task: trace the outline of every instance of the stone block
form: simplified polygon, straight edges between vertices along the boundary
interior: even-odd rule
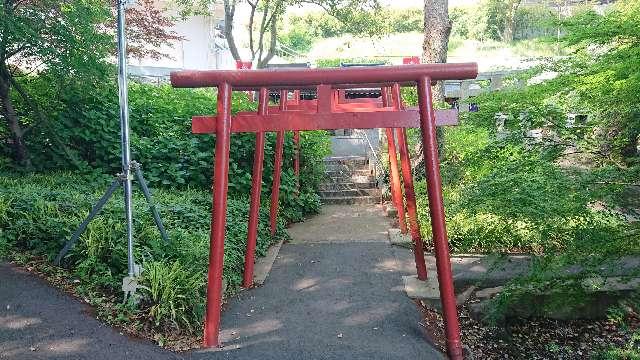
[[[396,228],[392,228],[388,230],[388,232],[389,240],[392,245],[408,245],[412,244],[412,241],[410,235],[401,233],[400,229]]]
[[[418,279],[414,274],[413,276],[403,276],[404,289],[408,297],[415,300],[420,300],[425,307],[441,310],[441,304],[438,279],[434,276],[429,277],[424,281]],[[457,304],[460,305],[466,302],[475,290],[475,286],[470,286],[463,291],[457,294],[456,299]]]

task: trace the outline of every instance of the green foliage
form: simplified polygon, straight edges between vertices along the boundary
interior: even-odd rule
[[[135,256],[143,262],[144,299],[137,313],[154,321],[154,325],[162,328],[169,327],[186,331],[195,331],[202,320],[205,288],[204,282],[208,264],[211,193],[203,190],[154,189],[153,195],[171,241],[168,245],[161,239],[142,195],[138,192],[134,192],[134,222]],[[17,252],[45,256],[51,260],[83,219],[108,183],[109,178],[102,175],[73,175],[53,172],[51,175],[7,176],[0,177],[0,242],[4,248],[3,258]],[[126,242],[121,195],[117,193],[82,235],[77,245],[63,261],[88,291],[120,295],[121,278],[127,274]],[[225,246],[224,275],[228,293],[233,293],[241,283],[247,232],[249,202],[246,197],[229,198]],[[271,243],[286,236],[282,217],[275,237],[270,236],[268,207],[261,209],[257,246],[257,256],[263,256]]]
[[[142,288],[145,300],[149,302],[148,313],[156,327],[168,322],[176,328],[184,327],[193,331],[193,325],[199,324],[204,315],[203,304],[202,300],[206,294],[203,290],[205,290],[203,272],[190,273],[177,261],[170,265],[163,262],[147,262],[143,263],[144,273],[144,282],[150,286]]]
[[[632,336],[630,341],[623,346],[619,347],[612,347],[599,353],[596,359],[599,360],[640,360],[640,331],[636,331]]]
[[[211,135],[195,135],[191,133],[191,116],[215,114],[216,93],[208,90],[174,89],[168,85],[158,86],[133,82],[129,88],[130,104],[131,142],[133,158],[142,163],[145,176],[152,187],[205,188],[210,187],[212,170],[212,157],[215,146],[215,137]],[[119,129],[117,92],[113,82],[108,85],[94,83],[91,91],[86,86],[70,87],[58,101],[51,101],[45,109],[52,120],[52,129],[65,144],[73,144],[72,153],[88,168],[96,169],[107,174],[114,174],[120,171]],[[326,132],[303,132],[301,143],[301,162],[303,170],[301,174],[302,193],[298,197],[295,191],[296,181],[292,168],[294,153],[292,134],[287,134],[284,156],[284,171],[282,177],[282,210],[289,219],[298,220],[307,214],[317,211],[319,207],[319,199],[316,193],[323,170],[323,158],[329,154],[329,139]],[[232,134],[229,174],[229,190],[232,196],[249,194],[254,151],[255,134]],[[70,157],[51,142],[44,128],[37,127],[27,141],[37,171],[64,170],[72,168]],[[269,193],[272,180],[275,139],[275,133],[267,134],[263,181],[265,195]],[[30,77],[28,84],[30,91],[40,99],[45,99],[49,96],[48,77]],[[244,93],[235,93],[232,103],[232,112],[256,110],[256,103],[249,101]]]
[[[453,24],[451,37],[484,41],[491,40],[502,41],[507,19],[507,11],[510,6],[508,0],[483,0],[472,6],[451,8],[450,15]],[[515,14],[514,23],[514,40],[522,40],[555,35],[557,31],[557,20],[558,16],[550,7],[543,5],[535,6],[519,6]]]
[[[375,8],[368,11],[347,11],[348,9],[341,11],[337,17],[323,12],[311,12],[302,16],[293,16],[289,18],[289,34],[304,34],[305,40],[312,43],[321,38],[337,37],[345,34],[364,35],[371,37],[377,37],[395,33],[421,32],[423,27],[423,10],[419,8],[401,9]]]
[[[363,64],[378,64],[383,63],[387,64],[388,62],[383,59],[375,58],[368,58],[362,57],[364,58],[342,58],[320,59],[316,59],[316,67],[320,68],[341,67],[341,64],[345,63],[346,64],[352,63]]]
[[[0,36],[2,40],[2,67],[6,66],[6,61],[15,56],[8,64],[37,64],[44,63],[47,72],[61,77],[81,73],[87,75],[105,70],[105,60],[113,43],[111,36],[95,25],[106,23],[111,15],[110,9],[103,0],[73,0],[62,3],[51,0],[32,1],[24,3],[11,0],[3,3],[3,10],[0,14],[0,22],[4,28]]]
[[[300,27],[293,27],[290,31],[280,34],[278,38],[280,44],[284,45],[289,48],[294,50],[299,53],[305,53],[309,51],[312,47],[317,38],[306,28]]]
[[[518,76],[529,85],[483,94],[472,100],[479,105],[479,112],[462,114],[460,126],[445,129],[442,168],[444,199],[451,250],[458,252],[526,252],[538,255],[530,273],[508,285],[494,303],[496,317],[513,302],[530,302],[527,296],[536,291],[552,294],[552,300],[543,305],[549,307],[568,302],[576,306],[588,300],[581,279],[599,274],[622,256],[640,256],[640,240],[638,225],[625,219],[625,209],[638,209],[638,200],[635,184],[640,176],[636,149],[639,131],[637,106],[640,78],[637,49],[640,39],[637,26],[640,13],[640,3],[620,0],[605,16],[585,11],[562,24],[568,31],[561,40],[573,47],[574,56],[540,67]],[[417,182],[419,216],[425,237],[431,237],[425,182]],[[557,75],[546,81],[532,81],[538,74],[553,69]],[[568,277],[556,276],[568,268],[579,265],[583,272]],[[587,115],[585,122],[567,123],[568,113]],[[506,116],[505,128],[498,132],[495,117],[498,112]],[[541,130],[542,137],[536,140],[527,134],[532,129]],[[415,101],[411,94],[407,92],[407,99]]]

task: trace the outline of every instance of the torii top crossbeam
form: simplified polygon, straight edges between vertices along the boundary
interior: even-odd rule
[[[376,84],[377,87],[399,83],[405,85],[417,83],[421,78],[428,77],[431,81],[473,79],[477,76],[478,68],[476,63],[449,63],[445,64],[431,64],[371,67],[327,68],[317,69],[280,69],[276,68],[270,69],[236,71],[228,70],[193,71],[183,71],[171,74],[171,82],[174,87],[194,88],[199,87],[214,87],[225,83],[238,90],[254,89],[256,90],[262,87],[290,89],[312,87],[316,85],[331,85],[335,88]]]

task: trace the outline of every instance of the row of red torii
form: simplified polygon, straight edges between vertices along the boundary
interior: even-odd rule
[[[404,207],[405,198],[410,231],[413,242],[418,279],[427,280],[427,274],[420,232],[407,143],[406,128],[420,128],[423,144],[429,205],[439,287],[444,319],[448,354],[453,359],[462,359],[462,346],[452,277],[444,212],[436,133],[436,125],[453,125],[457,123],[457,110],[434,110],[431,85],[437,81],[474,79],[477,75],[477,63],[461,63],[319,69],[278,69],[219,71],[184,71],[171,73],[172,86],[186,88],[217,87],[217,116],[195,116],[192,121],[192,133],[216,134],[214,162],[213,199],[205,324],[204,329],[204,347],[220,346],[219,335],[222,295],[222,279],[226,217],[230,139],[231,133],[244,132],[256,132],[256,145],[253,168],[251,198],[243,286],[253,287],[253,273],[264,156],[265,132],[276,132],[276,153],[271,200],[271,231],[275,232],[285,131],[294,131],[294,143],[299,147],[299,131],[317,130],[385,128],[388,140],[391,176],[392,202],[397,209],[401,231],[407,232]],[[242,112],[231,116],[231,91],[259,91],[258,112]],[[364,87],[382,89],[381,99],[344,99],[343,89]],[[417,86],[419,107],[407,109],[402,102],[400,90],[402,86]],[[317,100],[299,100],[300,90],[317,90]],[[269,93],[273,90],[280,90],[280,106],[269,106]],[[394,132],[397,139],[401,166],[398,167]],[[294,163],[294,171],[298,176],[300,165],[297,154]],[[400,169],[404,182],[404,199],[400,184]],[[288,99],[290,90],[295,94],[292,100]]]

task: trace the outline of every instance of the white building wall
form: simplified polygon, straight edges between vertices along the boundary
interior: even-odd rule
[[[227,48],[226,40],[222,37],[219,30],[222,17],[217,12],[212,16],[193,16],[186,19],[176,21],[172,29],[182,40],[174,41],[171,46],[165,45],[159,50],[168,57],[160,59],[130,59],[131,71],[132,75],[153,74],[158,76],[167,75],[172,70],[181,69],[196,70],[219,69],[235,69],[235,62],[230,52]],[[170,10],[166,10],[171,17],[176,15]],[[164,3],[158,2],[158,6],[163,7]]]

